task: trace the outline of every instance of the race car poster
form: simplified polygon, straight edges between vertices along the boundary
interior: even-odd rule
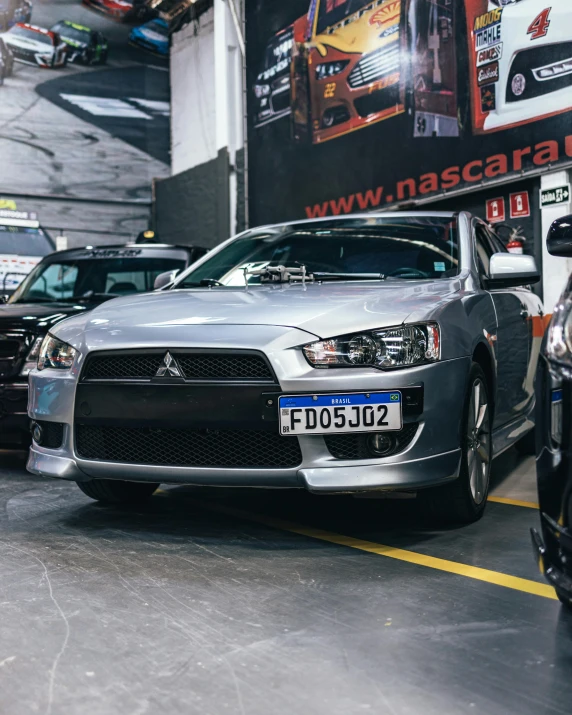
[[[250,216],[252,224],[303,217],[319,217],[391,207],[540,172],[572,163],[572,2],[568,0],[288,0],[246,0],[249,143]]]
[[[96,242],[126,240],[148,226],[153,178],[168,176],[170,164],[169,28],[143,0],[0,0],[0,198],[11,198],[21,210],[37,212],[42,224],[46,223],[80,242],[89,242],[89,235],[80,231],[103,229]]]

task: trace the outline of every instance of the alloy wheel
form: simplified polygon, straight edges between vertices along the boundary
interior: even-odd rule
[[[470,487],[473,499],[478,506],[482,503],[487,493],[490,469],[490,439],[488,399],[486,389],[481,379],[477,378],[473,384],[469,408],[467,431],[467,455]]]

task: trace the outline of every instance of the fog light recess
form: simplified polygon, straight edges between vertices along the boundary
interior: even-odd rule
[[[368,441],[368,448],[374,456],[387,456],[391,454],[396,450],[397,444],[397,439],[393,434],[387,433],[376,433],[369,436]]]
[[[37,444],[41,445],[43,436],[43,431],[42,427],[38,424],[37,423],[33,423],[32,428],[32,435],[33,439]]]

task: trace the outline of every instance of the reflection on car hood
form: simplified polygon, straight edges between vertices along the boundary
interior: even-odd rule
[[[113,300],[98,307],[86,316],[85,329],[89,331],[120,331],[124,328],[135,329],[140,328],[142,336],[147,330],[160,329],[166,334],[170,326],[180,332],[180,326],[235,325],[267,325],[299,328],[323,338],[363,330],[401,324],[414,312],[416,320],[434,317],[443,303],[460,289],[460,280],[424,281],[387,280],[378,282],[360,283],[336,282],[324,284],[289,284],[230,289],[226,288],[180,290],[143,294]]]
[[[63,303],[28,304],[24,303],[9,304],[0,305],[0,332],[15,328],[41,333],[46,332],[53,326],[67,317],[85,312],[85,306],[75,306]]]

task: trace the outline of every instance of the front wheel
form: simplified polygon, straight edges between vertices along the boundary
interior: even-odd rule
[[[480,519],[485,509],[489,488],[492,453],[491,412],[489,390],[484,372],[477,363],[473,363],[469,373],[468,385],[463,408],[461,428],[461,465],[459,477],[453,482],[444,486],[430,489],[420,495],[425,501],[431,515],[452,522],[468,524]]]
[[[159,483],[144,483],[115,480],[98,479],[86,481],[75,482],[82,492],[94,500],[109,504],[130,503],[142,502],[152,496],[159,486]]]
[[[564,607],[568,610],[572,612],[572,600],[571,596],[560,590],[556,588],[556,594],[559,600]]]

